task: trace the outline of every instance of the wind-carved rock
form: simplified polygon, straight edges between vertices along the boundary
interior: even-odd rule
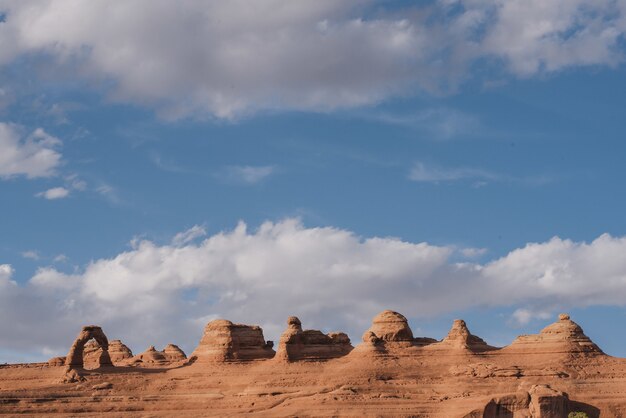
[[[334,332],[325,334],[318,330],[302,330],[301,322],[296,316],[290,316],[287,321],[288,327],[281,336],[277,353],[275,358],[279,361],[316,360],[322,360],[340,357],[349,353],[353,348],[346,333],[339,332]]]
[[[248,361],[252,360],[272,358],[275,353],[272,341],[265,341],[262,330],[259,326],[255,326],[240,324],[235,324],[227,320],[220,319],[209,322],[206,326],[200,342],[192,354],[191,358],[196,362]]]
[[[92,325],[88,326],[84,326],[71,347],[66,359],[65,364],[70,367],[83,368],[84,366],[84,361],[83,357],[85,346],[92,338],[98,344],[101,350],[95,362],[97,367],[109,366],[113,365],[108,351],[109,345],[107,337],[99,326]]]
[[[603,354],[602,350],[588,337],[584,333],[582,328],[572,320],[568,314],[559,314],[558,321],[544,328],[539,334],[531,335],[523,335],[516,338],[512,344],[502,349],[503,353],[540,354],[557,354],[559,353],[569,355],[573,354],[584,355],[598,355]]]

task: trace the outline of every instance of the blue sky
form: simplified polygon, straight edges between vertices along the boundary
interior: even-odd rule
[[[474,332],[496,345],[506,345],[518,334],[536,332],[562,311],[568,311],[609,354],[625,356],[624,341],[608,327],[623,318],[626,287],[625,101],[624,36],[626,29],[626,4],[622,1],[535,1],[525,7],[518,1],[375,2],[367,1],[285,3],[275,0],[230,5],[189,1],[173,16],[170,2],[154,2],[145,14],[140,0],[123,7],[100,2],[87,5],[58,0],[31,2],[0,1],[0,198],[0,314],[0,361],[38,360],[64,353],[81,324],[101,323],[110,338],[122,338],[136,351],[172,342],[192,350],[206,321],[218,317],[262,325],[269,337],[277,339],[287,315],[298,314],[306,327],[347,330],[355,343],[375,312],[389,307],[406,314],[417,334],[441,338],[457,315],[465,318]]]

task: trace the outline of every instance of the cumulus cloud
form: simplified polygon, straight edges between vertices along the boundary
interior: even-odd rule
[[[198,243],[180,241],[179,245],[159,245],[150,241],[140,241],[130,250],[109,258],[94,260],[80,271],[65,273],[53,267],[42,268],[22,287],[10,282],[13,271],[9,265],[0,266],[0,315],[7,320],[0,322],[0,330],[6,350],[37,346],[55,347],[62,353],[83,322],[102,324],[111,338],[122,338],[138,350],[150,344],[181,343],[188,351],[194,347],[208,318],[223,317],[245,323],[260,323],[270,338],[277,338],[288,315],[299,315],[308,327],[346,330],[357,340],[376,312],[388,308],[397,310],[412,318],[477,307],[511,306],[520,309],[514,317],[519,322],[530,321],[534,311],[594,305],[623,305],[626,298],[626,239],[604,235],[589,243],[554,238],[548,242],[529,244],[495,260],[483,264],[454,262],[456,247],[407,242],[393,238],[362,238],[349,231],[330,227],[307,228],[294,218],[275,223],[267,222],[252,232],[242,222],[233,230],[215,234]]]
[[[69,196],[70,192],[69,190],[63,187],[54,187],[43,192],[37,193],[36,196],[44,198],[48,200],[52,200],[61,199]]]
[[[50,135],[40,128],[28,135],[24,135],[21,128],[15,125],[0,122],[0,178],[8,178],[23,175],[29,178],[50,177],[56,173],[56,169],[61,163],[62,156],[57,150],[61,144],[60,140]]]
[[[0,63],[10,63],[18,57],[42,54],[65,66],[78,66],[78,75],[112,86],[112,99],[149,106],[168,118],[211,115],[221,118],[231,118],[259,110],[286,109],[327,111],[331,109],[372,104],[393,96],[445,90],[465,80],[473,63],[482,60],[502,62],[509,73],[522,77],[559,70],[573,66],[614,65],[622,61],[623,48],[619,45],[626,29],[624,0],[510,0],[451,0],[432,2],[410,10],[390,9],[385,2],[373,0],[303,0],[296,2],[286,0],[228,1],[187,0],[181,3],[164,0],[134,0],[112,3],[108,1],[44,0],[25,2],[17,0],[0,0],[0,9],[7,17],[0,27]]]

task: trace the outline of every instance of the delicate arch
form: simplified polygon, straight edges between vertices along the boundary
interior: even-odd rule
[[[66,365],[72,367],[84,367],[83,353],[85,344],[90,340],[93,339],[98,343],[101,348],[101,353],[98,362],[98,367],[107,366],[113,366],[108,351],[109,346],[107,337],[99,326],[90,325],[91,326],[84,326],[73,344],[66,358]]]

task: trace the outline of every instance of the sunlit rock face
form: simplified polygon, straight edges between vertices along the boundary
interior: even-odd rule
[[[588,337],[584,333],[582,328],[572,320],[568,314],[560,314],[557,321],[541,330],[540,334],[526,335],[520,336],[514,340],[512,344],[502,350],[507,353],[532,354],[551,354],[574,355],[592,355],[602,354],[602,350]]]
[[[270,341],[265,341],[262,330],[259,326],[239,324],[235,324],[227,320],[220,319],[209,322],[206,326],[202,337],[199,344],[191,355],[192,359],[196,362],[246,361],[271,358],[274,356],[275,352],[272,348],[274,343]]]
[[[349,353],[353,348],[346,333],[338,332],[334,332],[325,334],[318,330],[303,330],[300,321],[297,317],[293,316],[288,318],[287,323],[288,327],[281,336],[276,356],[277,361],[318,360],[324,360],[343,356]]]

